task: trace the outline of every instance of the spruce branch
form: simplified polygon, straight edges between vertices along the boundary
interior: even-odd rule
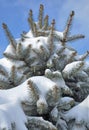
[[[58,39],[57,40],[62,42],[63,38],[63,33],[61,31],[59,35],[57,31],[54,31],[54,38]]]
[[[11,45],[12,45],[15,50],[16,48],[17,42],[16,41],[9,30],[7,25],[4,23],[3,22],[2,26],[5,31],[6,35],[9,40]]]
[[[38,89],[38,88],[35,83],[32,83],[34,82],[30,79],[29,81],[28,79],[27,86],[28,84],[28,89],[30,89],[30,91],[31,91],[33,96],[35,99],[36,100],[40,99],[39,98],[40,92]]]
[[[19,77],[17,77],[17,83],[15,79],[15,82],[16,86],[22,83],[27,79],[26,75],[23,74]]]
[[[65,42],[70,30],[70,25],[71,27],[73,16],[74,16],[74,12],[73,10],[70,14],[66,27],[63,33],[64,36],[63,41]]]
[[[23,60],[23,48],[21,43],[18,43],[16,49],[16,54],[18,58],[18,59]]]
[[[32,46],[30,43],[24,50],[22,46],[22,51],[23,59],[26,60],[30,57]]]
[[[43,15],[44,7],[41,3],[39,11],[39,22],[38,20],[39,29],[42,29],[43,23]]]
[[[34,49],[31,50],[39,57],[41,57],[40,54],[40,52],[38,50]]]
[[[52,36],[53,34],[54,29],[55,31],[55,19],[53,19],[51,23],[51,27],[50,29],[51,31],[50,32]]]
[[[18,73],[18,71],[15,65],[14,64],[11,68],[10,72],[8,73],[8,77],[7,77],[9,82],[9,86],[7,87],[12,87],[13,84],[13,87],[17,86],[23,82],[26,78],[25,75],[24,75],[20,73]]]
[[[64,79],[67,79],[65,78],[70,79],[75,75],[76,75],[76,73],[80,71],[84,65],[84,61],[76,61],[71,63],[70,63],[66,65],[62,72]]]
[[[72,53],[68,59],[67,58],[67,63],[65,64],[71,63],[74,59],[77,53],[75,50],[73,53],[72,51]]]
[[[20,74],[18,72],[16,66],[13,65],[11,68],[11,73],[10,71],[9,78],[11,82],[12,82],[14,86],[16,86],[20,84],[26,79],[25,76],[26,75]]]
[[[29,65],[27,62],[28,57],[29,59],[31,48],[31,44],[29,44],[24,50],[22,44],[20,43],[18,43],[16,49],[16,55],[19,60],[25,62],[25,63],[28,67]]]
[[[21,35],[21,40],[24,41],[24,40],[29,38],[30,37],[26,36],[27,32],[23,31]]]
[[[7,89],[9,87],[9,83],[8,78],[7,78],[4,76],[0,75],[0,89]],[[13,87],[14,87],[14,86],[13,85]]]
[[[27,67],[27,65],[25,63],[19,66],[17,66],[17,69],[20,70],[25,70],[23,69]]]
[[[61,90],[58,86],[54,85],[53,87],[52,94],[55,101],[56,102],[59,100],[60,96]]]
[[[32,10],[30,10],[29,15],[28,21],[33,35],[34,35],[34,23],[33,18],[33,14]]]
[[[34,23],[34,36],[37,37],[38,36],[38,32],[36,23]]]
[[[57,50],[56,54],[59,56],[61,55],[61,52],[62,54],[65,49],[65,46],[62,46],[61,49]]]
[[[53,56],[52,58],[52,62],[53,66],[52,64],[53,68],[55,66],[56,69],[59,68],[59,62],[60,56]]]
[[[55,20],[53,19],[51,24],[51,28],[50,33],[48,37],[47,41],[49,44],[49,49],[51,53],[53,49],[53,42],[54,30]]]
[[[41,45],[40,48],[40,53],[43,57],[43,60],[46,62],[47,61],[49,57],[49,53],[46,49],[46,47],[45,49],[43,45]]]
[[[4,76],[8,76],[8,74],[6,68],[2,65],[0,65],[0,74]]]
[[[79,60],[85,60],[89,55],[89,51],[88,51],[80,57]]]
[[[81,34],[76,35],[67,37],[65,41],[67,42],[79,39],[84,38],[85,38],[85,36]]]
[[[48,31],[38,30],[38,36],[48,36],[50,31]]]
[[[27,59],[25,61],[28,67],[30,67],[33,63],[34,65],[35,60],[36,62],[36,57],[34,56],[32,57],[25,58]]]
[[[11,53],[4,52],[3,55],[7,58],[13,60],[18,60],[18,57],[15,55],[9,54]]]
[[[76,96],[76,101],[82,101],[86,98],[89,93],[89,83],[87,82],[82,82],[81,80],[80,84],[80,88],[79,86],[77,93],[74,93],[74,96]]]
[[[14,65],[13,65],[11,69],[10,78],[11,76],[13,83],[16,78],[16,69]]]
[[[46,17],[44,19],[44,27],[43,25],[42,30],[47,30],[48,28],[48,20],[49,16],[47,14]]]
[[[57,128],[50,122],[45,120],[41,117],[30,117],[32,116],[26,118],[28,118],[28,128],[32,128],[33,129],[37,128],[41,130],[57,130]]]
[[[21,37],[21,41],[24,41],[25,40],[25,36],[22,32]]]
[[[43,56],[42,52],[41,54],[42,51],[40,47],[40,51],[36,50],[37,49],[32,49],[32,50],[36,55],[35,59],[34,57],[35,61],[37,56],[38,60],[42,62],[42,63],[45,62]]]
[[[26,79],[25,75],[22,74],[18,72],[18,71],[15,65],[14,65],[10,68],[9,69],[5,69],[5,67],[0,65],[0,68],[2,68],[2,71],[0,73],[0,83],[3,89],[4,88],[5,89],[6,87],[6,89],[18,86],[20,84]]]
[[[26,66],[27,67],[22,67],[24,68],[23,73],[25,75],[27,75],[29,73],[30,69]]]

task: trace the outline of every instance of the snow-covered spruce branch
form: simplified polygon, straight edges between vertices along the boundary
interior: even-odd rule
[[[41,130],[57,130],[57,128],[50,122],[46,121],[41,117],[33,117],[29,116],[31,117],[27,117],[28,121],[28,128],[33,129],[33,128]]]
[[[39,21],[35,22],[32,9],[29,12],[28,22],[30,26],[30,31],[21,33],[21,38],[15,39],[11,33],[7,25],[3,22],[3,28],[9,41],[9,45],[7,47],[4,52],[4,58],[0,59],[0,88],[8,90],[0,90],[0,130],[6,129],[7,130],[30,130],[28,129],[35,130],[71,130],[88,130],[89,128],[88,116],[88,112],[89,104],[88,106],[89,98],[89,62],[84,61],[89,55],[89,51],[82,55],[79,55],[77,51],[66,43],[85,37],[81,34],[75,35],[70,35],[70,31],[72,23],[73,18],[75,13],[72,11],[69,16],[65,29],[61,32],[57,31],[55,27],[55,19],[52,20],[51,25],[49,22],[49,15],[44,16],[44,7],[41,3],[39,10],[38,20]]]
[[[0,88],[2,89],[6,89],[15,87],[22,83],[22,82],[26,80],[26,76],[20,73],[18,73],[17,69],[13,64],[10,68],[8,67],[3,66],[5,65],[0,65]]]
[[[64,118],[68,123],[69,121],[69,130],[76,130],[74,129],[81,130],[79,129],[84,130],[88,130],[89,128],[89,114],[88,116],[89,112],[89,95],[85,100],[78,105],[74,107],[70,110],[64,114]]]
[[[55,21],[54,23],[54,19],[49,27],[48,22],[48,16],[46,16],[46,24],[43,17],[43,12],[44,8],[43,5],[40,5],[39,14],[39,19],[38,23],[35,23],[33,19],[33,17],[32,10],[30,10],[29,18],[28,19],[31,29],[32,30],[25,34],[24,35],[24,41],[20,39],[16,40],[12,37],[12,35],[9,30],[6,24],[4,23],[3,22],[3,27],[10,42],[10,45],[9,45],[4,53],[4,56],[13,62],[13,60],[15,61],[24,62],[22,63],[26,65],[22,68],[23,71],[25,67],[25,72],[22,72],[26,74],[29,73],[29,77],[32,76],[37,75],[43,75],[46,67],[53,67],[58,64],[59,65],[55,68],[61,70],[65,67],[66,63],[67,64],[70,62],[75,60],[74,58],[75,54],[75,53],[70,50],[62,42],[64,42],[65,41],[61,41],[67,36],[64,36],[64,32],[68,35],[67,33],[70,27],[70,26],[72,19],[72,14],[71,14],[67,25],[65,31],[61,32],[56,31],[54,27]],[[60,44],[61,42],[61,46],[67,48],[69,52],[72,52],[66,60],[66,54],[62,54],[60,46],[59,42]],[[58,62],[61,62],[61,57],[64,55],[65,59],[65,63],[61,69],[61,66]],[[57,55],[58,59],[57,57],[55,60],[54,55]],[[60,56],[56,53],[60,52],[61,53]],[[48,61],[51,61],[49,62],[53,65],[49,65]],[[39,74],[38,71],[40,71],[40,69],[42,70]],[[44,31],[44,26],[46,26],[46,28]],[[62,63],[60,64],[63,64],[63,60]],[[55,38],[56,40],[56,41],[54,40]],[[40,35],[39,33],[40,30]],[[45,33],[45,37],[44,35]],[[77,37],[76,38],[77,40]],[[57,59],[59,60],[56,60]]]
[[[48,113],[55,105],[59,99],[60,97],[60,89],[54,82],[47,78],[43,76],[35,76],[37,77],[33,77],[27,80],[22,84],[14,88],[6,90],[0,90],[0,110],[1,114],[0,119],[1,122],[0,123],[4,126],[0,125],[0,129],[11,127],[11,124],[15,123],[16,130],[21,130],[23,126],[23,130],[27,129],[26,128],[25,124],[24,119],[24,117],[27,124],[26,118],[25,114],[34,116],[38,115],[42,115]],[[35,120],[34,119],[36,118],[33,118],[34,121],[32,127],[36,128],[35,124],[40,129],[41,126],[44,126],[45,128],[44,129],[56,130],[56,127],[52,125],[53,124],[44,120],[40,121],[43,122],[43,125],[38,124],[35,122],[39,122],[39,118]],[[6,116],[7,115],[8,115],[9,120],[9,124]],[[12,115],[13,111],[16,115],[14,116]],[[31,124],[31,118],[28,119],[30,119],[29,121]],[[45,126],[45,122],[48,126],[47,127]],[[30,123],[29,126],[31,125]],[[41,83],[40,81],[41,79]],[[45,85],[44,83],[45,81]],[[45,88],[45,92],[44,90]],[[18,110],[18,114],[17,112]],[[25,113],[24,115],[24,111]],[[22,124],[23,122],[24,124]],[[4,123],[5,122],[7,123]]]

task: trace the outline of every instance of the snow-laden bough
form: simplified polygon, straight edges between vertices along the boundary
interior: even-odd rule
[[[74,15],[74,11],[71,11],[70,15],[67,22],[66,26],[63,32],[60,32],[55,29],[55,19],[52,20],[51,24],[49,24],[49,18],[47,14],[44,18],[43,16],[44,12],[44,7],[41,3],[40,7],[39,12],[38,22],[35,22],[33,16],[33,12],[31,9],[29,12],[28,22],[30,26],[30,31],[22,33],[20,38],[15,39],[12,35],[7,25],[3,22],[3,28],[9,41],[9,45],[7,47],[4,52],[4,58],[0,59],[0,89],[1,87],[0,94],[0,130],[77,130],[89,130],[88,114],[89,104],[88,105],[89,99],[89,63],[84,60],[89,56],[89,51],[85,52],[83,55],[79,55],[77,51],[73,47],[68,46],[67,42],[73,41],[77,39],[84,38],[84,35],[80,34],[76,35],[69,35],[70,29]]]

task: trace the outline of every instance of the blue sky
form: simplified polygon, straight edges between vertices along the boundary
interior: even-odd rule
[[[22,32],[23,31],[29,31],[29,26],[27,21],[29,9],[32,9],[34,14],[34,19],[37,20],[38,16],[39,5],[42,4],[44,4],[45,10],[44,14],[46,15],[47,14],[49,15],[50,21],[50,23],[53,18],[56,20],[56,29],[60,31],[63,31],[64,27],[65,29],[66,22],[71,11],[74,10],[75,12],[75,14],[72,27],[71,30],[71,34],[83,34],[86,36],[85,39],[79,40],[69,44],[75,48],[76,50],[77,48],[78,53],[81,54],[85,53],[88,49],[89,51],[89,15],[88,17],[89,9],[89,0],[0,0],[0,59],[3,55],[3,52],[7,46],[8,44],[6,37],[2,28],[2,23],[4,22],[8,25],[10,30],[15,38],[18,38]]]

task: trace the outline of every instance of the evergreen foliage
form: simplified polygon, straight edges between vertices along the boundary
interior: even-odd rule
[[[28,33],[24,32],[21,34],[21,38],[17,39],[14,38],[9,30],[8,26],[4,22],[2,25],[3,28],[9,41],[9,44],[4,52],[4,58],[0,59],[0,89],[1,87],[0,94],[0,130],[60,130],[89,130],[89,118],[87,115],[89,112],[89,95],[88,97],[89,89],[89,63],[85,61],[89,54],[89,51],[82,55],[79,55],[77,51],[73,48],[69,46],[67,42],[69,42],[83,38],[85,36],[81,34],[75,35],[70,35],[70,31],[74,15],[74,10],[70,14],[66,26],[63,32],[56,31],[55,26],[55,19],[52,20],[51,24],[49,24],[49,17],[47,14],[44,18],[44,7],[41,3],[39,11],[38,22],[34,22],[33,13],[32,9],[29,12],[28,22],[30,26],[30,30]],[[17,115],[13,117],[13,113]],[[8,120],[6,119],[8,114]]]

